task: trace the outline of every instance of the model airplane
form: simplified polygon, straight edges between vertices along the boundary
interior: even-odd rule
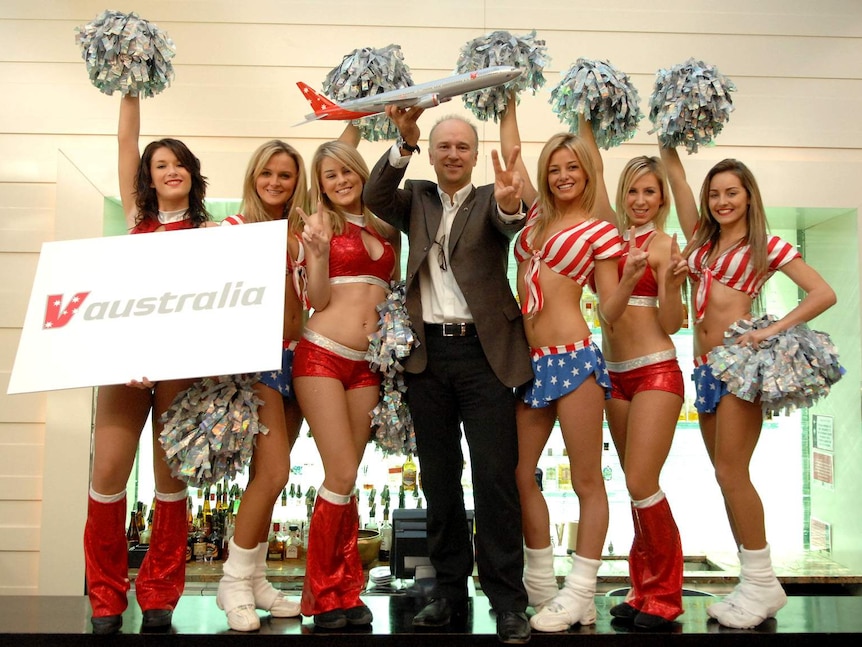
[[[306,116],[304,123],[317,120],[351,120],[382,113],[387,105],[393,104],[402,107],[412,107],[429,108],[450,100],[454,97],[470,92],[506,83],[520,76],[521,72],[518,68],[507,66],[495,66],[419,84],[341,103],[336,103],[323,96],[303,82],[297,82],[298,86],[315,111]]]

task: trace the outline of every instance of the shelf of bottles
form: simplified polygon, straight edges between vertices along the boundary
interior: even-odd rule
[[[422,508],[424,504],[418,460],[412,456],[385,456],[369,444],[359,470],[355,493],[358,503],[361,528],[378,531],[381,536],[379,561],[388,561],[392,530],[391,517],[395,508]],[[300,560],[304,559],[309,523],[317,489],[323,480],[323,468],[316,448],[306,426],[293,449],[290,479],[273,508],[269,534],[268,560]],[[230,539],[234,533],[235,521],[248,480],[247,471],[230,480],[224,480],[203,488],[189,488],[187,503],[188,529],[187,562],[216,562],[226,558]],[[143,467],[151,464],[148,443],[142,443],[136,467],[130,479],[128,490],[132,494],[127,534],[130,550],[148,545],[155,498],[149,506],[144,503],[155,492],[151,474]],[[472,508],[472,495],[467,501]]]

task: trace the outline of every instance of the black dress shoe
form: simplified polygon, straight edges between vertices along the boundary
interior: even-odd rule
[[[98,635],[109,635],[119,633],[122,626],[122,615],[113,615],[109,616],[95,617],[91,618],[92,628],[92,633]]]
[[[414,627],[441,627],[449,624],[454,621],[462,623],[466,621],[467,615],[467,600],[453,600],[443,597],[439,597],[431,600],[414,618],[412,622]]]
[[[526,613],[513,611],[504,611],[497,614],[496,630],[499,641],[506,644],[523,644],[528,642],[531,637],[531,628]]]
[[[143,618],[141,630],[143,633],[152,632],[164,632],[170,630],[172,619],[172,610],[168,609],[154,609],[143,611]]]
[[[627,621],[633,621],[640,612],[639,610],[626,602],[623,602],[612,607],[609,612],[611,616],[620,620]]]

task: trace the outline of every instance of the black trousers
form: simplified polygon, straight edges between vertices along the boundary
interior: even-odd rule
[[[467,577],[472,576],[473,558],[466,520],[461,483],[463,460],[460,440],[462,421],[471,460],[476,522],[476,558],[481,586],[495,611],[524,611],[528,602],[522,581],[523,561],[521,514],[515,472],[518,459],[517,431],[515,421],[515,397],[512,391],[498,380],[487,361],[477,336],[445,337],[428,335],[426,342],[428,361],[426,370],[419,374],[407,374],[408,400],[414,422],[423,491],[428,503],[428,542],[431,561],[437,573],[436,596],[458,600],[467,598]]]

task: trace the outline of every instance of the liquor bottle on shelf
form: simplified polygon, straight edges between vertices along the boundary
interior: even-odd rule
[[[416,472],[417,470],[415,462],[413,461],[412,454],[408,454],[406,459],[402,467],[402,485],[405,491],[414,491],[416,488]]]
[[[269,560],[283,560],[284,552],[284,543],[279,522],[274,522],[272,525],[272,529],[269,535],[267,558]]]
[[[311,519],[316,497],[316,489],[314,486],[310,486],[306,492],[305,497],[306,513],[306,517],[307,523],[310,523],[310,519]]]
[[[229,551],[230,539],[234,536],[235,528],[235,520],[233,514],[227,514],[226,516],[223,536],[222,541],[222,559],[226,561],[229,556]]]
[[[204,562],[206,555],[206,537],[203,525],[197,527],[194,534],[193,546],[192,547],[193,557],[196,562]]]
[[[209,488],[207,488],[203,501],[202,510],[202,514],[204,521],[212,515],[212,509],[210,504],[209,493]]]
[[[139,533],[143,531],[146,527],[145,507],[142,501],[136,501],[136,521],[138,528]]]
[[[390,513],[389,504],[388,499],[384,505],[383,514],[383,519],[379,529],[381,537],[381,540],[378,558],[380,562],[388,562],[390,558],[391,545],[392,541],[392,526],[389,519]]]
[[[211,562],[222,558],[222,537],[219,525],[216,521],[216,515],[213,519],[212,529],[206,538],[205,557],[205,561]]]
[[[127,531],[127,542],[129,549],[141,543],[139,530],[137,520],[137,513],[136,509],[133,509],[130,514],[130,519]]]
[[[557,474],[557,479],[559,490],[572,490],[571,477],[571,470],[569,462],[565,461],[558,465]]]
[[[365,527],[368,529],[377,530],[378,527],[376,519],[376,502],[371,502],[369,510],[369,519]]]
[[[187,520],[188,532],[189,534],[193,533],[195,520],[193,513],[193,508],[192,497],[189,495],[187,498]]]
[[[398,508],[402,509],[406,508],[406,503],[405,499],[406,497],[405,490],[403,484],[399,486],[398,503]]]
[[[149,545],[152,532],[152,525],[154,513],[154,507],[151,507],[148,513],[147,521],[145,529],[140,533],[140,540],[141,544]]]
[[[302,554],[302,541],[300,527],[296,524],[290,524],[288,528],[288,534],[284,549],[284,560],[295,559],[299,559]]]

